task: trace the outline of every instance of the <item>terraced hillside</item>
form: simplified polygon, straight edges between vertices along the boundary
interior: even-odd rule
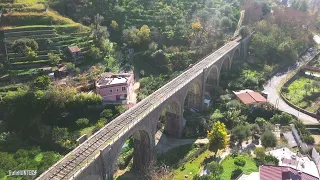
[[[56,64],[51,63],[48,56],[48,53],[58,54],[62,59],[62,63],[65,62],[71,61],[65,47],[78,45],[84,52],[90,47],[92,41],[89,32],[89,28],[74,22],[70,19],[62,16],[48,8],[41,0],[31,0],[23,1],[17,0],[17,3],[4,2],[0,0],[0,5],[4,13],[1,19],[0,29],[3,33],[1,39],[4,43],[0,44],[3,56],[1,57],[1,62],[5,65],[7,72],[0,78],[0,82],[4,82],[8,83],[13,82],[26,82],[38,76],[52,71],[56,66]],[[38,44],[38,48],[35,52],[37,56],[28,57],[24,54],[20,54],[14,51],[13,46],[15,41],[23,38],[34,39]]]

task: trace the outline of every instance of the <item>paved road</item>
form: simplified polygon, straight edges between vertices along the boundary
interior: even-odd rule
[[[271,81],[265,84],[264,87],[264,91],[268,93],[268,102],[272,104],[278,108],[282,111],[286,112],[293,115],[297,117],[305,124],[311,124],[318,123],[318,121],[314,118],[295,109],[289,106],[280,96],[277,92],[276,89],[281,80],[285,78],[289,71],[288,71],[283,74],[279,76],[278,75],[274,75],[271,80]],[[311,54],[307,53],[305,59],[309,59],[310,55]],[[302,64],[303,63],[300,63],[300,67]]]

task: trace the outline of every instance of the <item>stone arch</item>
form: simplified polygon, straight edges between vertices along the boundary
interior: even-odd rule
[[[141,129],[137,129],[137,130],[132,131],[126,135],[126,136],[121,139],[122,140],[117,150],[113,160],[112,161],[112,168],[109,177],[113,179],[114,172],[115,172],[118,160],[121,153],[121,151],[127,139],[131,137],[132,136],[134,140],[133,145],[134,149],[133,154],[133,167],[137,170],[143,170],[148,167],[152,159],[153,147],[152,138],[150,133],[145,130]],[[107,163],[109,162],[104,162]]]
[[[235,61],[239,60],[240,56],[241,56],[240,52],[240,48],[237,48],[234,52],[232,58],[232,63]]]
[[[193,81],[195,82],[191,82],[189,86],[188,85],[187,90],[184,96],[183,101],[183,107],[188,109],[193,108],[195,108],[199,110],[201,109],[202,97],[202,89],[200,83],[197,81]]]
[[[171,137],[174,137],[179,138],[181,135],[183,127],[181,126],[183,125],[182,120],[182,110],[180,101],[174,98],[175,99],[170,98],[164,105],[160,112],[161,112],[161,114],[158,119],[162,118],[160,117],[164,118],[164,133]]]
[[[220,68],[220,72],[225,69],[230,69],[231,67],[231,63],[232,65],[231,61],[232,59],[228,56],[226,56],[223,60]]]
[[[207,75],[206,75],[204,83],[205,83],[205,93],[207,92],[211,92],[214,88],[215,85],[216,87],[219,83],[220,70],[219,69],[216,65],[213,65],[208,71]]]

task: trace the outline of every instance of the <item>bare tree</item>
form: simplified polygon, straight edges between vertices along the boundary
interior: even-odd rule
[[[152,180],[170,180],[171,178],[169,176],[170,171],[169,166],[166,166],[163,162],[161,165],[157,165],[156,161],[154,158],[152,161],[151,159],[150,165],[145,169],[144,169],[142,174],[140,178],[139,176],[139,179]]]

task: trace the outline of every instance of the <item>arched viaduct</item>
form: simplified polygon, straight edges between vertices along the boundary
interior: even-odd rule
[[[230,68],[234,60],[246,58],[251,36],[241,40],[239,38],[228,43],[213,53],[204,58],[161,88],[115,119],[93,135],[87,140],[42,174],[36,179],[70,179],[93,180],[109,180],[113,179],[113,175],[120,152],[125,142],[130,136],[134,136],[134,143],[133,164],[135,168],[142,169],[148,166],[150,161],[153,156],[155,144],[155,136],[159,118],[165,109],[165,130],[169,136],[180,137],[183,129],[183,115],[184,107],[191,108],[203,109],[204,103],[205,92],[210,90],[214,85],[218,85],[221,72],[226,68]]]

